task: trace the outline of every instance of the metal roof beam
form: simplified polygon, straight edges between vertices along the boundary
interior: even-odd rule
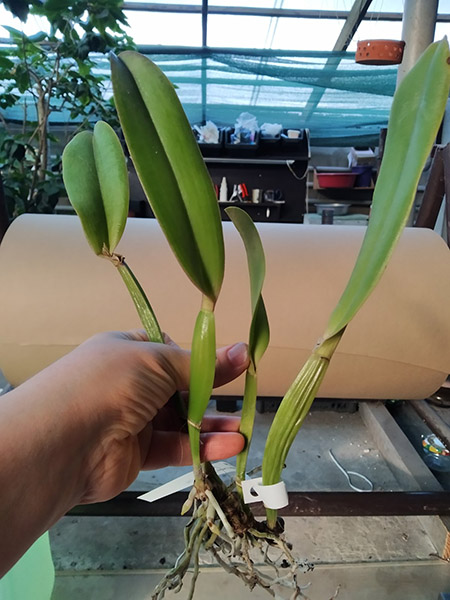
[[[233,7],[208,5],[208,14],[221,14],[241,16],[283,17],[290,18],[319,19],[338,19],[345,20],[349,15],[349,11],[336,10],[306,9],[288,9],[245,7]],[[145,2],[124,2],[122,9],[132,11],[182,13],[202,14],[202,5],[188,5]],[[365,16],[366,20],[383,21],[402,21],[402,12],[393,12],[381,11],[379,12],[367,12]],[[438,16],[438,22],[450,22],[450,14],[442,14]]]

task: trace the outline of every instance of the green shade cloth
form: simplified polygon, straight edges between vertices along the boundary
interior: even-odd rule
[[[240,112],[249,112],[257,117],[259,125],[266,123],[280,123],[285,128],[307,128],[311,131],[311,144],[321,146],[364,146],[377,144],[380,129],[386,127],[396,83],[397,66],[380,67],[355,64],[353,52],[300,52],[292,51],[165,47],[161,46],[143,46],[138,49],[159,65],[177,87],[178,94],[192,124],[210,120],[221,126],[233,126]],[[98,56],[98,69],[109,78],[109,65],[105,56]],[[69,122],[67,113],[55,111],[51,116],[51,122]],[[13,107],[5,112],[6,119],[21,119],[20,107]],[[112,94],[109,86],[105,96]],[[28,111],[31,119],[32,111],[31,106]]]

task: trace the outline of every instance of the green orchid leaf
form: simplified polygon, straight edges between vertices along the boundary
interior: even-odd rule
[[[102,254],[103,247],[108,245],[108,231],[95,162],[93,144],[93,133],[85,131],[76,135],[65,148],[62,156],[63,178],[67,193],[71,203],[79,217],[86,237],[96,255]]]
[[[121,238],[125,227],[128,212],[129,200],[128,176],[126,163],[119,139],[112,128],[104,122],[98,122],[92,132],[82,132],[76,135],[64,149],[62,161],[63,167],[63,178],[70,201],[78,215],[89,243],[97,255],[105,252],[112,254]]]
[[[335,310],[332,314],[325,334],[283,399],[273,421],[267,440],[263,461],[263,485],[271,485],[279,482],[284,463],[292,443],[301,426],[318,391],[332,357],[349,323],[380,279],[409,215],[419,179],[440,125],[448,97],[450,85],[450,57],[447,39],[430,46],[404,79],[395,94],[390,117],[384,156],[374,195],[370,220],[358,258],[348,284]],[[276,510],[267,510],[267,518],[270,528],[276,525]]]
[[[252,318],[249,343],[249,353],[255,368],[267,348],[269,341],[269,327],[264,302],[261,295],[265,274],[265,257],[263,248],[259,234],[250,216],[244,211],[237,207],[228,207],[225,211],[240,234],[246,250],[250,282],[252,313]]]
[[[126,161],[121,144],[112,127],[101,121],[94,126],[93,148],[96,166],[108,231],[108,250],[112,253],[122,237],[128,215],[129,203],[129,182]]]
[[[331,317],[324,338],[330,338],[347,325],[365,301],[381,277],[410,213],[421,174],[442,120],[449,92],[450,80],[450,55],[447,40],[445,39],[429,46],[401,83],[395,94],[391,110],[382,164],[375,188],[369,225],[354,269],[345,291]]]
[[[242,489],[240,485],[245,476],[250,445],[253,433],[257,395],[257,367],[260,360],[267,348],[269,342],[270,332],[266,311],[262,295],[262,289],[265,277],[265,256],[261,240],[257,229],[250,216],[244,211],[237,207],[228,207],[226,211],[239,233],[243,241],[247,256],[250,284],[252,315],[248,348],[249,348],[250,364],[246,374],[240,427],[239,431],[244,436],[246,443],[244,448],[237,457],[236,466],[236,480],[238,492]]]
[[[223,239],[219,208],[211,180],[183,109],[172,84],[165,76],[149,59],[135,52],[124,52],[118,57],[112,56],[111,65],[115,102],[126,141],[138,175],[151,206],[180,264],[190,278],[203,294],[215,302],[222,284],[224,268],[224,256]]]

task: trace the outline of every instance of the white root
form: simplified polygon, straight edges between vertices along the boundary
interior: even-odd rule
[[[235,537],[235,534],[227,518],[219,504],[213,494],[210,490],[206,490],[205,493],[208,498],[209,502],[211,502],[228,535],[232,541]]]

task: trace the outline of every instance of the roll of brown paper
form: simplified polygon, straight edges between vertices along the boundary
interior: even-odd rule
[[[0,368],[11,383],[16,385],[73,348],[94,333],[107,330],[125,330],[139,327],[140,323],[125,286],[112,264],[95,256],[88,246],[77,218],[69,216],[26,215],[14,220],[0,247]],[[407,228],[379,285],[346,331],[320,391],[322,397],[349,398],[423,398],[435,391],[443,382],[450,370],[450,253],[441,238],[429,230]],[[267,273],[264,295],[271,327],[271,344],[260,365],[260,396],[282,396],[285,392],[325,328],[328,318],[347,282],[364,235],[363,227],[327,226],[309,226],[267,223],[258,225],[267,255]],[[194,323],[200,304],[200,295],[177,264],[157,223],[153,220],[130,219],[118,251],[122,253],[145,289],[164,330],[183,347],[189,347]],[[220,346],[247,339],[250,315],[249,289],[246,260],[242,243],[231,223],[224,223],[226,246],[226,269],[224,285],[217,307],[217,341]],[[221,394],[240,395],[242,391],[242,378],[221,389]]]

